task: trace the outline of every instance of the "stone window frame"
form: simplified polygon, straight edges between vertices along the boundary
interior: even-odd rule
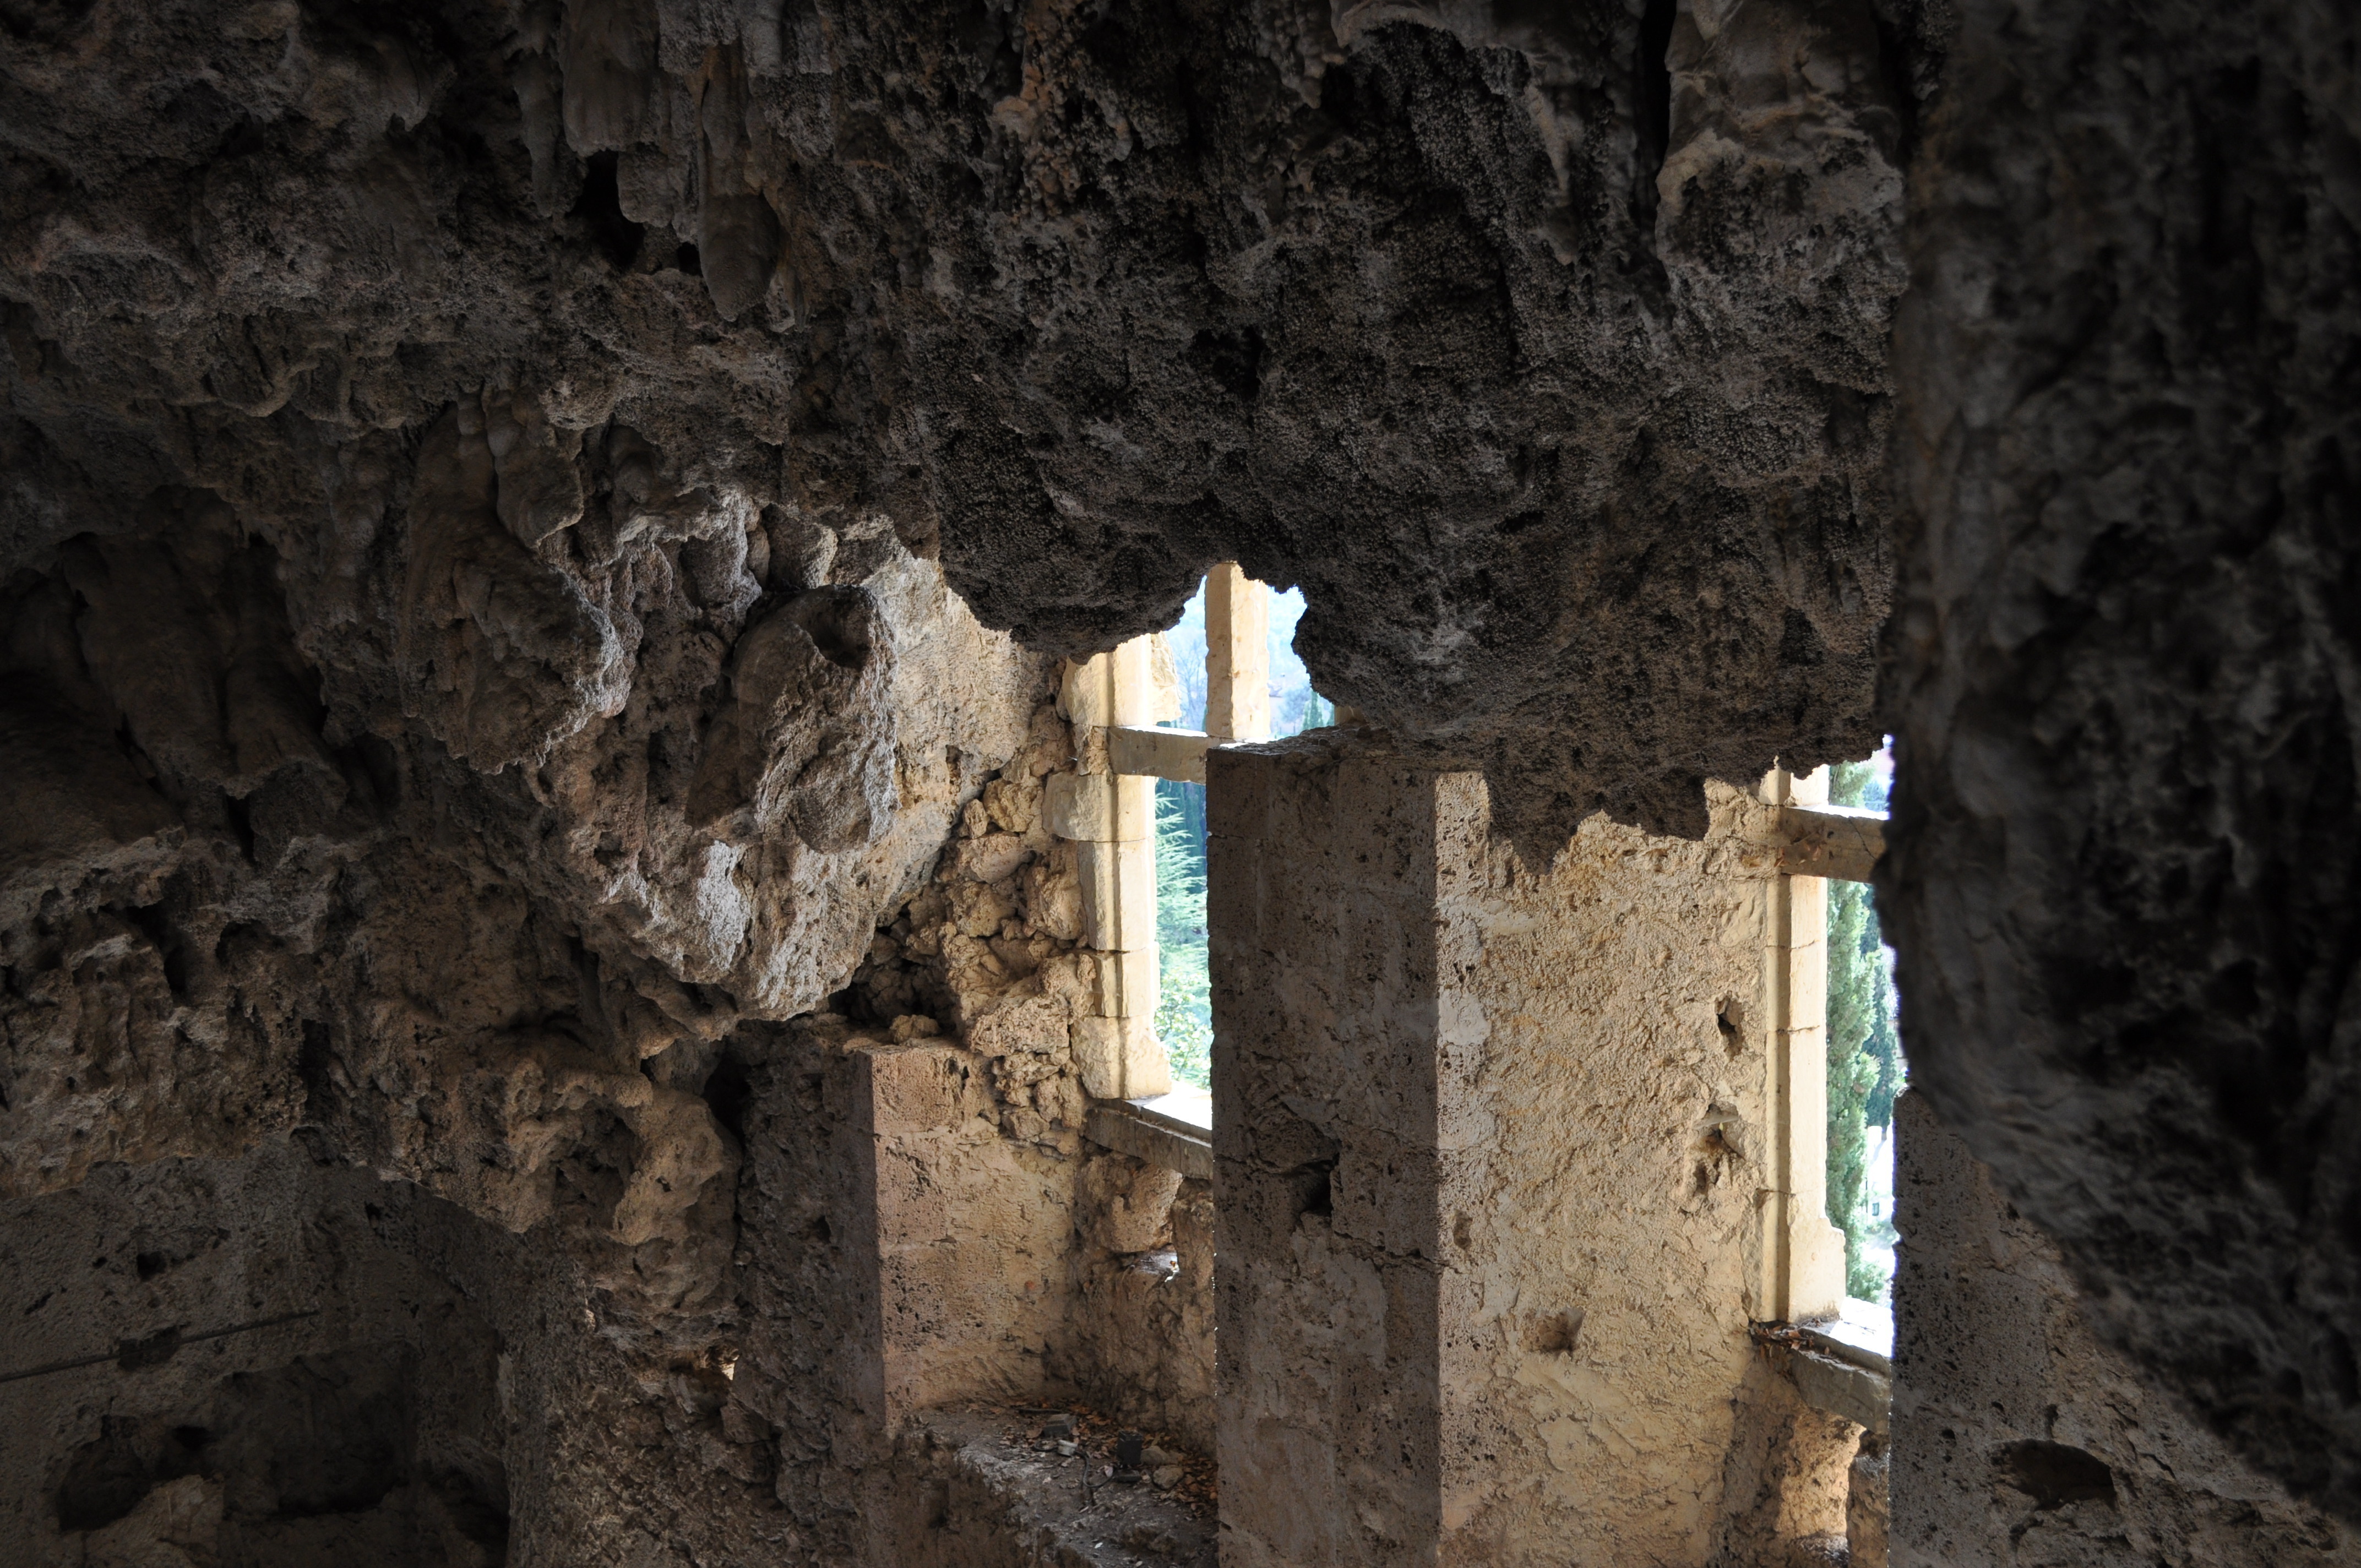
[[[1770,893],[1763,970],[1770,1047],[1771,1189],[1767,1191],[1760,1296],[1768,1321],[1802,1326],[1819,1348],[1882,1376],[1890,1376],[1891,1315],[1847,1296],[1841,1234],[1826,1218],[1827,1143],[1827,884],[1837,880],[1868,883],[1884,850],[1886,812],[1829,805],[1829,770],[1825,766],[1802,776],[1776,767],[1763,780],[1758,798],[1774,809],[1775,876]]]
[[[1270,739],[1268,632],[1270,589],[1230,561],[1211,566],[1204,578],[1207,696],[1204,730],[1163,727],[1179,716],[1178,689],[1159,633],[1136,638],[1067,670],[1060,708],[1075,729],[1080,771],[1055,778],[1048,804],[1050,832],[1075,844],[1083,897],[1083,945],[1096,955],[1101,980],[1080,1053],[1083,1087],[1093,1102],[1085,1132],[1100,1144],[1202,1179],[1213,1176],[1210,1094],[1174,1088],[1165,1050],[1152,1025],[1159,988],[1156,935],[1155,785],[1158,779],[1204,784],[1206,753],[1213,747]]]
[[[1156,934],[1155,781],[1203,782],[1212,748],[1268,740],[1268,588],[1232,563],[1218,563],[1205,576],[1207,707],[1204,730],[1162,727],[1179,715],[1177,686],[1159,635],[1139,636],[1066,670],[1060,707],[1075,730],[1080,771],[1052,778],[1048,807],[1051,833],[1074,843],[1083,894],[1083,945],[1096,955],[1099,981],[1090,1015],[1077,1031],[1083,1086],[1093,1102],[1085,1130],[1093,1142],[1203,1179],[1213,1177],[1210,1095],[1175,1089],[1153,1022],[1159,989]],[[1879,1333],[1846,1318],[1842,1237],[1826,1219],[1827,882],[1868,881],[1883,848],[1884,813],[1829,806],[1826,767],[1803,776],[1775,768],[1763,780],[1758,797],[1773,809],[1776,858],[1762,970],[1770,1047],[1771,1165],[1758,1294],[1770,1321],[1820,1324],[1851,1349],[1884,1358]]]

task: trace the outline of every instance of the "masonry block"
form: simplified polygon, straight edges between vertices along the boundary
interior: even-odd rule
[[[1061,773],[1050,774],[1045,782],[1044,810],[1050,833],[1066,839],[1098,842],[1135,842],[1153,839],[1155,780],[1137,776]]]
[[[1116,1017],[1093,1016],[1077,1019],[1071,1026],[1071,1046],[1085,1092],[1097,1100],[1138,1098],[1170,1092],[1171,1081],[1163,1048],[1154,1036],[1151,1019],[1140,1016]]]
[[[1144,841],[1126,843],[1085,842],[1079,844],[1077,863],[1082,890],[1084,942],[1087,946],[1110,952],[1150,948],[1155,941],[1155,869],[1152,845]]]
[[[1038,1350],[1055,1332],[1064,1312],[1065,1251],[1071,1223],[1071,1179],[1058,1162],[999,1135],[983,1059],[947,1041],[891,1045],[855,1038],[828,1062],[829,1100],[847,1112],[844,1134],[858,1184],[845,1249],[875,1281],[879,1338],[873,1346],[848,1345],[848,1355],[874,1355],[880,1432],[913,1411],[966,1399],[1037,1398],[1042,1376]]]
[[[1159,951],[1154,946],[1125,950],[1101,952],[1095,955],[1096,991],[1093,998],[1096,1014],[1108,1018],[1152,1018],[1159,994]]]

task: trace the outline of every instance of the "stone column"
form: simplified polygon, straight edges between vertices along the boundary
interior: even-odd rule
[[[1365,1563],[1706,1563],[1714,1553],[1728,1487],[1752,1496],[1754,1477],[1726,1475],[1748,1378],[1758,1195],[1770,1181],[1762,992],[1772,861],[1733,829],[1756,804],[1717,789],[1713,833],[1701,844],[1654,839],[1595,819],[1549,868],[1529,868],[1490,834],[1484,781],[1392,754],[1363,732],[1324,731],[1209,756],[1223,1537],[1224,1568],[1338,1568]]]

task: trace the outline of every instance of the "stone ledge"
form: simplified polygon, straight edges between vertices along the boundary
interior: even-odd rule
[[[1044,1454],[1010,1434],[1027,1435],[1040,1418],[1012,1411],[929,1410],[913,1415],[898,1444],[901,1464],[942,1488],[927,1511],[933,1516],[900,1544],[912,1568],[972,1568],[999,1563],[1041,1568],[1216,1568],[1215,1522],[1211,1511],[1145,1484],[1120,1486],[1103,1477],[1084,1500],[1080,1458]]]
[[[1807,1321],[1795,1325],[1808,1346],[1817,1352],[1890,1379],[1893,1370],[1891,1356],[1894,1335],[1893,1313],[1885,1307],[1848,1297],[1840,1304],[1838,1313],[1831,1318]]]
[[[1205,754],[1209,749],[1221,743],[1202,731],[1159,728],[1115,727],[1107,731],[1109,765],[1117,775],[1145,775],[1174,781],[1203,784],[1205,777]]]
[[[1891,1376],[1829,1352],[1850,1348],[1809,1330],[1784,1323],[1757,1323],[1752,1331],[1755,1342],[1774,1370],[1792,1384],[1806,1403],[1883,1436],[1890,1430]]]
[[[1778,809],[1778,870],[1785,874],[1867,883],[1884,849],[1885,814],[1877,812],[1826,806],[1784,806]]]
[[[1093,1105],[1086,1119],[1084,1135],[1102,1146],[1198,1179],[1211,1180],[1213,1176],[1210,1095],[1177,1091],[1170,1094],[1139,1100],[1101,1102]]]

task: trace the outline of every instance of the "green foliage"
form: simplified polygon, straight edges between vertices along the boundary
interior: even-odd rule
[[[1202,785],[1159,780],[1157,786],[1156,842],[1159,994],[1153,1025],[1167,1052],[1175,1082],[1209,1090],[1211,1041],[1209,947],[1206,928],[1204,807]]]
[[[1861,883],[1833,883],[1829,890],[1828,939],[1828,1217],[1845,1235],[1849,1294],[1872,1300],[1884,1289],[1885,1272],[1861,1256],[1861,1241],[1877,1223],[1861,1212],[1868,1127],[1890,1128],[1894,1098],[1902,1085],[1904,1069],[1894,1019],[1890,958],[1884,948],[1871,890]],[[1869,763],[1839,764],[1831,772],[1832,804],[1883,809],[1886,794]]]

